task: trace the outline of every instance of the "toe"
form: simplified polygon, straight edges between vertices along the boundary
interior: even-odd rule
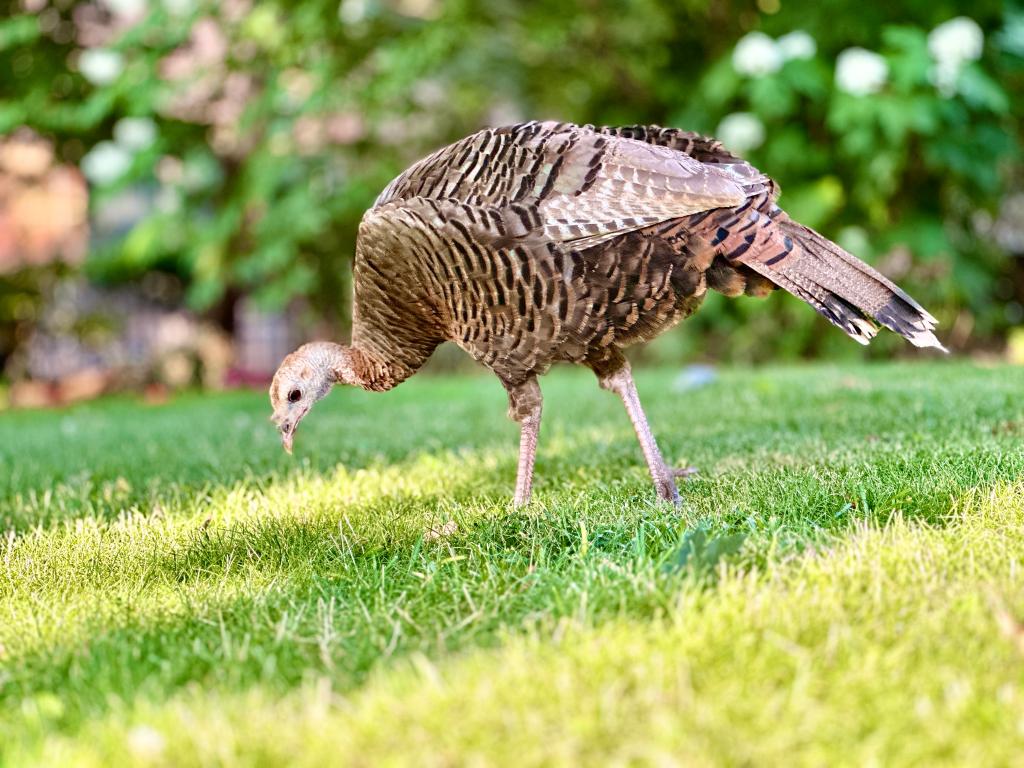
[[[669,476],[656,483],[656,490],[658,495],[661,500],[671,502],[675,504],[679,504],[681,500],[679,492],[673,480]]]

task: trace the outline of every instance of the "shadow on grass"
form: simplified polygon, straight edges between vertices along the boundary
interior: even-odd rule
[[[328,473],[342,465],[351,471],[414,459],[417,454],[441,448],[440,431],[447,422],[462,429],[449,429],[452,445],[475,451],[512,443],[515,427],[504,421],[500,398],[491,410],[470,379],[462,385],[475,393],[476,400],[452,396],[425,410],[413,396],[399,392],[382,395],[379,410],[369,407],[370,394],[351,391],[338,392],[302,425],[295,458],[285,455],[267,415],[266,399],[254,392],[207,397],[189,396],[167,406],[147,407],[128,401],[101,402],[62,411],[5,414],[0,423],[0,464],[6,471],[0,475],[0,527],[19,531],[85,517],[112,518],[122,514],[180,506],[243,482],[260,488],[302,473]],[[428,381],[430,397],[438,396]]]
[[[98,588],[76,607],[90,616],[76,630],[20,650],[12,643],[6,659],[0,709],[14,712],[16,703],[56,694],[64,704],[54,727],[73,728],[78,720],[105,712],[113,703],[141,696],[162,698],[191,683],[237,689],[258,683],[281,692],[315,676],[331,676],[343,691],[358,685],[375,666],[414,650],[435,656],[465,647],[492,645],[505,633],[570,615],[585,621],[629,611],[643,615],[666,609],[671,594],[662,585],[668,578],[651,567],[644,550],[633,541],[641,527],[647,530],[644,545],[663,549],[675,531],[666,516],[605,514],[588,553],[581,546],[578,510],[568,507],[537,512],[528,517],[502,507],[464,505],[456,517],[458,532],[437,541],[425,540],[424,520],[446,516],[447,496],[422,494],[414,500],[397,498],[375,505],[300,518],[258,518],[192,528],[144,569],[144,583],[134,595]],[[155,592],[160,596],[149,605],[145,595]]]

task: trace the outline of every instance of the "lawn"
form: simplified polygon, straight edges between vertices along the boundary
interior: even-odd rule
[[[1024,764],[1024,439],[1024,369],[951,363],[729,370],[708,386],[680,392],[670,371],[641,371],[637,382],[667,458],[703,471],[684,485],[680,509],[657,505],[622,406],[584,371],[558,370],[542,381],[546,397],[534,503],[524,511],[510,509],[518,437],[499,384],[489,377],[416,378],[389,394],[336,391],[302,424],[291,459],[281,452],[263,394],[187,395],[160,407],[120,398],[63,411],[0,413],[0,763],[8,765],[322,765],[326,764],[985,765]]]

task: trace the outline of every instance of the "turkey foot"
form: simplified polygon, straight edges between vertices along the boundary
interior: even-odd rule
[[[664,472],[656,475],[652,472],[652,476],[656,492],[660,500],[670,502],[675,505],[681,504],[681,498],[673,476],[670,470],[666,467]]]
[[[692,468],[677,470],[668,467],[659,450],[640,402],[638,393],[628,363],[623,359],[621,366],[609,374],[599,374],[599,385],[617,394],[623,402],[639,442],[659,498],[677,505],[682,503],[674,478],[692,473]]]
[[[676,477],[685,479],[698,474],[699,470],[694,467],[677,468],[665,465],[663,469],[665,474],[656,476],[652,473],[657,494],[661,500],[669,501],[677,505],[682,502],[675,481]]]

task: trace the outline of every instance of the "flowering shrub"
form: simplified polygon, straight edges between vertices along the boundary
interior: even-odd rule
[[[710,68],[698,88],[695,107],[683,112],[679,120],[699,124],[710,103],[721,113],[716,132],[724,143],[776,177],[782,186],[781,204],[798,219],[821,230],[897,279],[930,307],[936,307],[955,347],[1022,322],[1024,297],[1012,282],[1020,277],[1015,261],[992,241],[993,221],[999,219],[1007,189],[1020,182],[1019,98],[1015,104],[1007,87],[1020,82],[1004,76],[1024,65],[1017,52],[1024,43],[1021,27],[1010,22],[987,42],[978,22],[959,16],[928,29],[888,25],[878,30],[876,51],[853,45],[828,56],[802,29],[774,38],[762,32],[750,32],[737,42],[729,56]],[[813,322],[785,301],[758,305],[724,304],[691,320],[738,354],[755,357],[759,349],[778,354],[779,342],[771,340],[781,326],[788,327],[785,342],[795,352],[822,351],[843,339],[820,336]],[[884,350],[894,342],[882,335],[875,347]],[[771,322],[753,322],[770,313]]]

